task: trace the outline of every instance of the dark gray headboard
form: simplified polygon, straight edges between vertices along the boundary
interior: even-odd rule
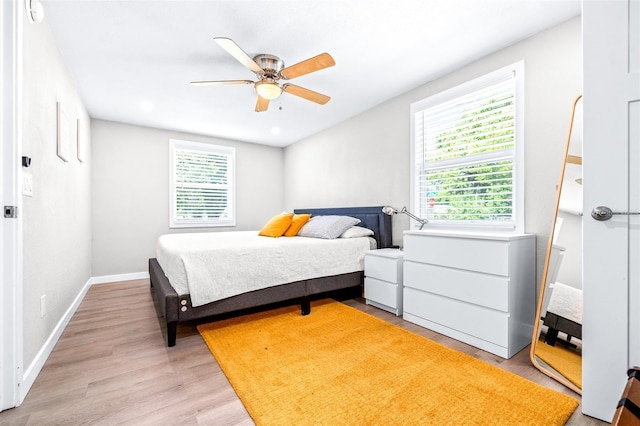
[[[377,243],[377,248],[387,248],[392,246],[391,216],[387,215],[382,212],[382,206],[373,206],[369,207],[352,207],[330,208],[300,209],[295,209],[294,213],[300,214],[305,213],[309,213],[313,216],[320,215],[339,215],[350,216],[361,220],[360,226],[370,229],[374,232],[374,237]]]

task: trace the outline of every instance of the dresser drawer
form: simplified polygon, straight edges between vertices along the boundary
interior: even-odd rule
[[[398,258],[386,257],[367,254],[364,259],[365,276],[385,281],[396,284],[402,282],[402,260]]]
[[[405,287],[404,292],[404,312],[433,322],[457,331],[495,344],[507,348],[509,341],[509,314],[497,311],[436,295]]]
[[[365,277],[364,287],[365,285],[364,296],[368,301],[374,301],[392,308],[398,308],[399,302],[401,299],[401,287],[395,284],[373,278]]]
[[[504,276],[508,276],[509,270],[509,241],[493,240],[458,237],[452,237],[432,235],[409,235],[404,235],[404,256],[405,260],[432,264]]]
[[[405,261],[404,266],[404,286],[436,294],[509,313],[509,279],[501,276],[489,275],[463,270]]]

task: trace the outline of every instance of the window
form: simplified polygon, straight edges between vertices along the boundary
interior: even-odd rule
[[[235,148],[214,145],[203,143],[175,140],[169,140],[170,151],[170,227],[198,227],[235,226],[235,190],[234,186]]]
[[[523,177],[523,62],[513,65],[422,100],[411,105],[412,147],[412,180],[411,203],[415,214],[429,220],[429,226],[524,231],[523,198],[524,194]]]

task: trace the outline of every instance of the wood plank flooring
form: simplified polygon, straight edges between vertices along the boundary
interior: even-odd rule
[[[178,326],[177,346],[166,348],[166,329],[158,314],[154,296],[147,279],[132,281],[95,285],[91,288],[64,332],[22,405],[0,413],[0,425],[253,425],[253,422],[195,328],[194,324]],[[366,305],[362,299],[351,299],[344,303],[366,312],[546,386],[576,397],[574,393],[536,370],[528,360],[528,347],[510,359],[506,360],[407,322],[389,313]],[[572,425],[602,425],[607,424],[581,414],[579,407],[567,424]]]

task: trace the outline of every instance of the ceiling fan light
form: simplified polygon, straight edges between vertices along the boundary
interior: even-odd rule
[[[259,96],[263,98],[268,100],[272,100],[276,98],[281,95],[282,89],[279,85],[274,82],[270,81],[260,81],[255,84],[255,89]]]

